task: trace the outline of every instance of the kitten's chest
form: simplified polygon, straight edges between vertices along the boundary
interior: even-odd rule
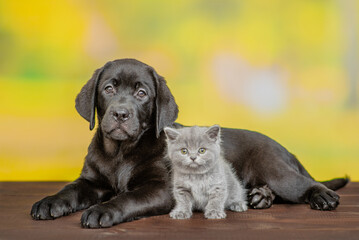
[[[187,180],[187,184],[186,184],[190,189],[193,199],[193,205],[194,209],[200,210],[204,209],[208,202],[211,189],[216,182],[216,178],[214,178],[211,176],[189,176]]]

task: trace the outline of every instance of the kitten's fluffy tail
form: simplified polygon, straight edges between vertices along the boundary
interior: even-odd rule
[[[329,181],[320,182],[328,188],[335,191],[336,190],[337,190],[345,186],[350,180],[348,176],[344,177],[346,178],[339,178],[333,179]]]

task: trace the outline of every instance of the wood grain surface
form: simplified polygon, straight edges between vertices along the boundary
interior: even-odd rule
[[[341,197],[341,203],[336,211],[321,211],[311,210],[308,205],[300,204],[279,204],[264,210],[249,210],[243,213],[227,212],[227,218],[223,220],[208,220],[204,218],[202,213],[195,213],[191,220],[174,220],[165,215],[146,218],[104,229],[83,229],[80,225],[81,212],[54,220],[40,221],[32,220],[29,213],[33,203],[48,195],[54,194],[67,183],[61,182],[0,182],[0,239],[63,239],[67,240],[72,239],[179,239],[183,240],[192,239],[328,239],[359,239],[359,183],[350,183],[344,188],[338,191]]]

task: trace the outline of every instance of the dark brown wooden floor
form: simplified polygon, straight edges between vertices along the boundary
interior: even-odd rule
[[[29,214],[32,204],[47,195],[52,194],[62,188],[65,184],[60,182],[36,183],[25,182],[21,183],[0,182],[0,239],[82,239],[179,239],[183,240],[192,239],[328,239],[359,239],[359,183],[350,183],[344,188],[338,191],[341,196],[341,204],[336,211],[319,211],[311,210],[308,205],[275,205],[269,209],[263,210],[249,210],[244,213],[235,213],[229,212],[226,220],[205,220],[202,213],[196,213],[191,220],[173,220],[167,215],[153,217],[122,224],[106,229],[83,229],[80,225],[81,212],[55,220],[37,221],[32,220]]]

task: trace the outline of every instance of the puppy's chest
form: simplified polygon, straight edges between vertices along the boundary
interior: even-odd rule
[[[135,167],[133,163],[127,162],[123,162],[118,168],[115,175],[116,179],[115,186],[116,184],[116,189],[120,192],[127,192],[128,190],[128,184],[133,174],[134,167]]]
[[[115,192],[119,193],[128,191],[128,184],[130,180],[132,175],[133,175],[134,165],[133,163],[126,161],[118,161],[114,163],[107,166],[102,173],[102,174],[106,176],[110,184],[114,190]]]

